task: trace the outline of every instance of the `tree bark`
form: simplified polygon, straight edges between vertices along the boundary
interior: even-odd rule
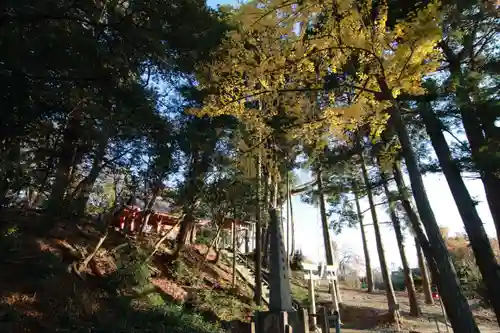
[[[236,240],[237,238],[236,233],[236,229],[235,216],[233,216],[232,229],[232,249],[233,253],[232,264],[232,288],[236,288],[236,259],[237,255]]]
[[[270,260],[269,262],[270,248],[270,229],[268,226],[265,230],[264,243],[263,259],[263,263],[264,267],[269,268]]]
[[[389,213],[394,229],[402,264],[403,268],[405,285],[408,295],[409,302],[410,308],[410,316],[417,317],[421,317],[421,311],[418,303],[417,294],[414,283],[413,278],[412,272],[405,252],[404,240],[404,236],[402,230],[401,224],[399,219],[396,215],[385,175],[381,169],[382,183],[386,197],[388,201]]]
[[[428,241],[421,227],[421,223],[410,202],[407,197],[406,186],[399,166],[399,162],[393,162],[393,173],[403,207],[409,219],[415,235],[415,241],[419,266],[423,282],[423,290],[426,301],[426,304],[434,304],[431,287],[432,285],[424,258],[424,255],[421,244],[425,244],[427,250],[425,255],[428,263],[432,263],[435,267],[435,262],[433,258]],[[433,269],[436,273],[434,280],[435,282],[437,279],[437,268]]]
[[[419,268],[422,280],[422,286],[426,304],[433,305],[434,301],[432,297],[432,291],[431,287],[432,285],[430,279],[429,274],[423,253],[420,245],[417,238],[415,236],[415,243],[416,249]]]
[[[80,125],[78,120],[74,115],[69,121],[64,133],[60,149],[58,155],[58,161],[56,169],[55,178],[48,201],[48,205],[47,209],[50,215],[61,215],[68,213],[68,209],[64,210],[60,207],[65,207],[64,202],[65,195],[69,187],[71,178],[71,170],[75,163],[75,161],[77,150],[76,142],[78,138],[78,129]]]
[[[255,286],[254,301],[258,307],[262,304],[262,242],[261,233],[262,229],[261,210],[261,177],[262,173],[261,156],[261,150],[259,149],[258,153],[256,166],[257,170],[256,197],[255,204],[256,209],[255,214],[256,214],[255,237]]]
[[[391,278],[385,256],[380,230],[378,219],[375,208],[373,197],[371,184],[368,175],[362,151],[359,153],[363,177],[367,191],[367,194],[371,212],[375,234],[377,249],[382,274],[385,286],[389,311],[394,321],[399,324],[400,318],[397,302]]]
[[[473,251],[487,289],[490,302],[496,315],[498,323],[500,327],[500,269],[491,246],[491,244],[484,228],[483,223],[476,210],[474,202],[469,193],[461,175],[460,170],[453,159],[449,147],[441,130],[442,125],[428,103],[420,108],[420,114],[424,122],[427,131],[455,201],[466,230]]]
[[[426,193],[418,163],[403,119],[398,108],[400,106],[395,103],[394,107],[389,110],[396,129],[402,149],[402,153],[406,163],[411,183],[412,190],[420,217],[425,228],[429,240],[431,252],[439,271],[440,280],[439,287],[444,305],[452,326],[455,332],[480,333],[475,321],[469,305],[460,288],[460,284],[454,266],[453,266]],[[382,90],[387,94],[390,91],[384,81],[380,81]]]
[[[265,231],[263,235],[263,266],[269,269],[269,235],[270,237],[269,230],[269,220],[267,220],[267,226],[265,227]],[[267,171],[265,176],[264,197],[264,203],[265,207],[269,207],[272,203],[272,181],[271,176],[269,171]]]
[[[192,213],[193,212],[188,212],[184,214],[184,216],[181,221],[179,233],[178,234],[176,240],[177,245],[173,255],[174,258],[177,258],[188,242],[188,239],[195,222],[195,219]]]
[[[353,190],[355,197],[355,201],[357,213],[358,218],[360,227],[364,253],[365,261],[366,276],[367,284],[367,292],[374,292],[373,277],[371,266],[371,261],[369,253],[365,230],[363,220],[363,216],[360,207],[358,189],[356,184],[353,180]]]
[[[291,189],[288,194],[289,205],[290,213],[291,236],[291,255],[292,257],[295,253],[295,246],[296,248],[295,241],[295,227],[293,211],[293,205],[292,200]]]
[[[157,198],[160,193],[161,188],[155,186],[152,191],[151,197],[149,201],[145,205],[142,218],[140,222],[140,229],[139,234],[143,235],[146,231],[148,224],[150,218],[153,213],[153,208]],[[197,225],[193,224],[189,232],[190,243],[194,243],[195,239],[194,238],[196,226]]]
[[[182,201],[183,212],[184,216],[179,232],[176,239],[176,249],[174,253],[174,257],[178,256],[189,240],[189,236],[192,232],[195,221],[193,212],[197,204],[199,194],[204,185],[205,175],[208,171],[210,167],[210,159],[215,143],[211,143],[210,147],[205,147],[205,150],[199,150],[192,153],[192,162],[187,176],[187,180],[181,191],[180,197]]]
[[[459,81],[456,91],[456,103],[460,112],[466,136],[470,146],[473,160],[479,172],[484,187],[487,200],[496,230],[497,235],[497,239],[500,239],[500,205],[498,205],[498,199],[500,196],[500,179],[497,175],[497,168],[499,167],[496,163],[492,163],[492,158],[488,151],[483,150],[488,147],[488,139],[486,136],[489,131],[483,131],[484,126],[481,126],[480,113],[469,94],[476,87],[478,83],[476,79],[469,81],[468,72],[475,72],[474,63],[468,63],[472,66],[463,73],[463,56],[472,52],[468,50],[457,55],[448,44],[443,41],[440,45],[448,63],[452,77],[457,78]],[[471,45],[464,45],[464,49],[474,47]]]
[[[498,205],[498,198],[500,198],[500,180],[496,174],[497,171],[494,164],[490,162],[491,158],[487,153],[482,151],[487,147],[487,142],[475,111],[471,106],[473,104],[464,88],[457,89],[457,97],[462,101],[460,111],[462,116],[463,124],[468,141],[471,148],[472,157],[479,172],[484,188],[486,197],[496,230],[498,239],[500,239],[500,205]]]
[[[332,243],[330,235],[328,222],[326,212],[325,198],[324,197],[323,188],[322,171],[319,167],[316,172],[318,190],[319,204],[323,234],[323,239],[325,250],[325,257],[327,265],[334,265],[334,257],[332,247]]]
[[[287,211],[286,219],[287,223],[287,251],[288,263],[290,263],[293,253],[291,249],[291,231],[290,210],[290,197],[291,199],[290,192],[290,181],[288,171],[287,169],[286,180],[286,192],[287,200],[286,198],[287,207],[286,211]]]
[[[84,180],[82,180],[73,193],[72,213],[79,217],[84,215],[86,206],[95,183],[103,167],[103,163],[107,148],[108,144],[108,138],[100,143],[92,164],[90,172]]]

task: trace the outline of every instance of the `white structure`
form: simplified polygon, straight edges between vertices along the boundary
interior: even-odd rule
[[[312,264],[303,264],[303,270],[307,272],[304,276],[304,279],[308,281],[309,301],[309,312],[312,316],[312,326],[316,328],[317,322],[317,318],[313,315],[316,315],[316,310],[314,288],[314,281],[321,279],[321,266],[316,265]]]
[[[308,280],[309,292],[309,300],[310,308],[309,310],[311,314],[316,314],[316,310],[314,290],[314,281],[327,280],[329,283],[331,294],[332,301],[335,311],[339,312],[340,293],[339,291],[337,275],[337,265],[327,265],[303,264],[303,270],[307,272],[303,277]],[[313,316],[313,321],[314,327],[316,324],[316,317]]]

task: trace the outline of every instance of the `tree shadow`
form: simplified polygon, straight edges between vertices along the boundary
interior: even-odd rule
[[[342,327],[346,329],[365,330],[371,330],[381,326],[387,326],[392,324],[391,316],[387,310],[383,310],[371,307],[357,305],[353,306],[344,304],[339,304],[341,321],[342,321]],[[333,312],[333,305],[331,301],[320,301],[317,306],[324,306],[331,312]]]

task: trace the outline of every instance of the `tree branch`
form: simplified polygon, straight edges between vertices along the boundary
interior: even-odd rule
[[[374,206],[378,206],[386,204],[388,204],[388,202],[386,201],[381,202],[376,204],[374,204]],[[371,209],[372,208],[368,208],[361,212],[361,214],[363,214]]]

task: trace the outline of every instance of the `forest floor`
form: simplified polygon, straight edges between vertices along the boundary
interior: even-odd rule
[[[103,333],[120,332],[216,333],[221,332],[214,323],[235,320],[248,321],[252,312],[258,309],[252,302],[252,290],[242,281],[237,281],[236,288],[232,287],[231,267],[215,261],[215,252],[208,253],[206,264],[201,265],[207,249],[204,245],[189,246],[177,260],[172,260],[169,246],[160,248],[148,265],[141,264],[153,248],[154,240],[129,237],[117,232],[110,232],[102,247],[81,274],[75,274],[74,265],[80,263],[85,255],[92,252],[100,237],[99,226],[95,221],[52,221],[50,230],[38,228],[46,219],[40,213],[5,210],[0,213],[0,332],[10,333],[25,332],[96,332]],[[391,327],[386,325],[387,316],[385,295],[380,293],[369,293],[344,287],[341,291],[343,304],[341,312],[345,333],[366,332],[391,332]],[[415,320],[407,316],[409,308],[404,292],[397,294],[403,316],[403,330],[424,333],[437,332],[435,322],[429,318],[440,315],[440,306],[423,306],[424,319]],[[483,333],[498,332],[492,313],[475,305],[474,313]],[[292,279],[292,292],[298,301],[307,300],[307,290],[299,274]],[[317,304],[328,302],[329,296],[320,286]],[[445,326],[441,324],[441,332],[445,332]]]

